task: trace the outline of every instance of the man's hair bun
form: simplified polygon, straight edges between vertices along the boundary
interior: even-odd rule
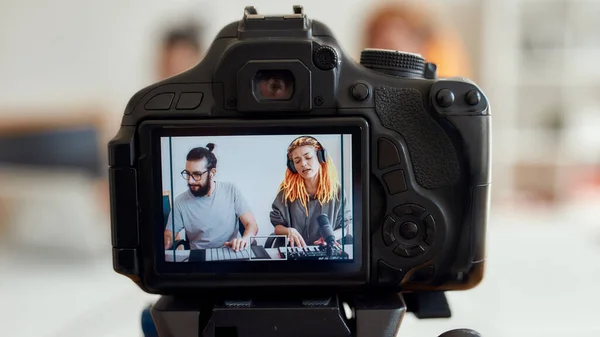
[[[206,146],[206,147],[211,153],[214,150],[215,146],[215,144],[213,143],[208,143]]]

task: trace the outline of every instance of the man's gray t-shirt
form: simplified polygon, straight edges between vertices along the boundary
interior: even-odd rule
[[[238,229],[238,217],[249,211],[250,207],[236,186],[228,182],[215,181],[215,187],[210,196],[196,197],[188,190],[178,196],[175,200],[173,210],[169,216],[166,228],[175,234],[185,228],[188,241],[191,249],[221,248],[227,242],[241,236]],[[173,230],[173,219],[175,225]]]

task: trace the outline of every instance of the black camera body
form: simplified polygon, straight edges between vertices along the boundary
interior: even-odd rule
[[[276,287],[351,289],[371,288],[407,291],[437,291],[470,289],[482,280],[485,255],[485,238],[490,196],[491,116],[487,98],[476,84],[464,78],[436,79],[434,65],[415,54],[386,50],[363,50],[359,64],[348,56],[324,24],[307,18],[300,6],[295,6],[293,15],[259,16],[252,7],[246,8],[243,19],[228,25],[219,32],[201,62],[185,72],[140,90],[130,100],[125,110],[120,130],[109,143],[110,183],[113,257],[115,271],[132,279],[146,292],[164,294],[186,293],[205,290],[272,289]],[[165,144],[187,137],[258,137],[295,135],[299,134],[321,134],[351,141],[340,146],[340,165],[346,163],[345,189],[352,212],[351,241],[346,242],[352,258],[346,261],[311,260],[278,262],[260,260],[208,262],[209,253],[164,248],[164,233],[166,220],[178,199],[171,192],[170,207],[163,204],[164,191],[179,182],[173,176],[186,162],[171,159],[181,150],[172,145],[169,165]],[[280,161],[260,163],[269,153],[258,145],[252,159],[228,170],[232,174],[250,167],[285,170],[284,153],[278,154]],[[258,169],[247,176],[259,186],[244,190],[253,193],[261,190],[262,171]],[[247,154],[240,149],[225,149],[232,159]],[[181,251],[186,251],[188,262],[175,262]],[[267,138],[256,138],[256,144],[270,144]],[[165,170],[170,165],[171,184]],[[338,151],[330,146],[328,154]],[[254,212],[262,216],[266,209]],[[202,257],[192,263],[192,256]]]

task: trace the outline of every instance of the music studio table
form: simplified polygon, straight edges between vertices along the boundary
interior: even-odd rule
[[[197,261],[214,261],[253,260],[261,261],[268,260],[274,261],[281,260],[288,260],[279,254],[280,250],[292,253],[298,252],[300,248],[283,247],[277,248],[265,248],[262,246],[252,246],[245,250],[236,252],[227,247],[197,250],[165,250],[165,258],[167,262],[173,262],[173,256],[175,256],[175,262],[190,262],[190,254],[192,262]],[[353,255],[352,249],[352,245],[344,245],[344,252],[348,255],[348,259],[352,259]],[[303,250],[310,254],[310,252],[319,252],[318,246],[308,246]],[[310,257],[305,258],[310,260]]]

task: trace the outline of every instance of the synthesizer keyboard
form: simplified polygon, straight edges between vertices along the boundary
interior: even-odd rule
[[[327,256],[327,251],[325,246],[318,246],[312,245],[305,248],[297,247],[279,247],[279,253],[281,257],[285,259],[287,255],[287,260],[342,260],[349,259],[349,255],[345,252],[344,252],[337,246],[332,248],[332,256],[330,257]]]
[[[238,251],[235,251],[229,247],[213,248],[209,249],[191,250],[189,261],[245,261],[252,260],[271,259],[271,257],[263,246],[251,246],[250,248]]]

